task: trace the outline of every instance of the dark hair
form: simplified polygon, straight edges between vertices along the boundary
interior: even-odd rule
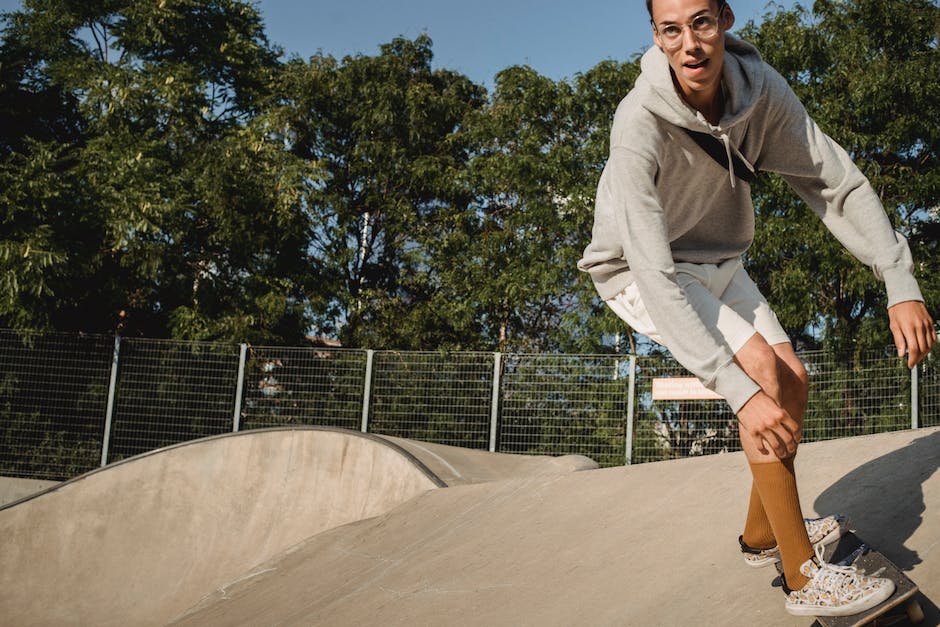
[[[653,0],[646,0],[646,5],[651,21],[653,20],[652,11],[652,6]],[[727,0],[718,0],[718,8],[717,12],[720,17],[720,15],[722,10],[725,5],[727,5]]]

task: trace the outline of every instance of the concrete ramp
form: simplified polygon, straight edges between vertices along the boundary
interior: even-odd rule
[[[40,480],[10,477],[0,477],[0,506],[24,499],[37,493],[48,489],[61,483],[57,481]]]
[[[561,625],[717,625],[806,626],[813,621],[785,614],[783,592],[770,586],[774,569],[751,569],[742,563],[736,539],[745,514],[750,481],[744,456],[733,454],[568,474],[541,474],[424,492],[396,509],[372,519],[319,534],[249,571],[210,595],[177,620],[180,625]],[[940,599],[940,441],[940,429],[934,428],[803,445],[797,463],[805,514],[839,511],[851,515],[861,534],[904,567],[923,590],[928,625],[940,624],[940,612],[932,601]]]
[[[210,592],[234,581],[253,566],[326,529],[381,514],[419,494],[445,484],[403,448],[379,438],[348,431],[302,428],[253,431],[191,442],[139,456],[87,474],[0,509],[0,623],[12,625],[55,624],[163,624]]]
[[[448,486],[453,486],[496,481],[505,479],[532,476],[565,474],[576,471],[598,469],[598,464],[589,458],[581,455],[567,455],[556,457],[499,453],[492,453],[485,451],[385,436],[377,436],[402,448],[415,457]]]
[[[128,459],[0,507],[0,625],[162,625],[213,592],[222,590],[253,573],[255,566],[324,531],[382,514],[429,490],[457,484],[525,476],[549,476],[597,465],[583,457],[554,458],[496,454],[327,428],[303,427],[249,431],[189,442]]]

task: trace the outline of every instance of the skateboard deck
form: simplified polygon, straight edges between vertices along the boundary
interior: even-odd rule
[[[896,565],[853,532],[847,532],[838,541],[827,546],[823,558],[830,563],[847,566],[853,565],[868,575],[889,578],[895,583],[896,589],[892,596],[880,604],[866,611],[854,615],[833,617],[829,616],[815,617],[822,627],[860,627],[866,625],[896,625],[906,620],[911,624],[920,623],[925,616],[916,596],[920,589]],[[778,576],[774,581],[774,585],[781,586],[782,580]],[[776,565],[778,572],[782,574],[782,565],[779,561]]]

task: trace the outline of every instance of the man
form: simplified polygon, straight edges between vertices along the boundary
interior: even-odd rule
[[[844,150],[817,127],[782,77],[764,63],[755,48],[725,33],[735,23],[732,9],[722,0],[647,0],[656,45],[641,58],[641,76],[617,108],[611,133],[610,155],[598,186],[593,236],[578,266],[590,274],[601,296],[633,329],[662,344],[709,388],[723,395],[738,417],[740,438],[753,478],[749,509],[740,543],[748,564],[758,566],[783,561],[788,612],[798,615],[849,615],[876,605],[893,592],[893,582],[821,562],[821,546],[839,537],[841,521],[832,517],[805,522],[801,513],[793,465],[807,401],[807,373],[771,309],[743,268],[740,258],[752,241],[755,223],[749,182],[757,170],[778,172],[850,251],[886,283],[891,327],[898,352],[911,368],[926,356],[936,340],[936,332],[912,273],[913,265],[905,238],[893,231],[876,194]]]

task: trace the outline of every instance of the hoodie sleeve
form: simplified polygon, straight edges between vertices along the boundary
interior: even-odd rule
[[[625,240],[623,247],[626,258],[644,304],[658,332],[675,358],[700,379],[706,387],[722,394],[736,413],[760,388],[734,361],[730,349],[716,336],[717,330],[709,328],[693,308],[677,278],[664,215],[655,185],[657,166],[655,157],[642,155],[628,147],[615,145],[611,149],[598,194],[602,213],[612,217],[613,225]]]
[[[877,277],[885,282],[889,306],[908,300],[923,300],[913,273],[913,262],[906,238],[894,231],[874,189],[841,146],[821,131],[782,77],[771,69],[769,102],[773,108],[767,123],[768,132],[763,145],[769,147],[760,164],[761,169],[779,173],[820,218],[828,229],[854,257],[872,268]]]

